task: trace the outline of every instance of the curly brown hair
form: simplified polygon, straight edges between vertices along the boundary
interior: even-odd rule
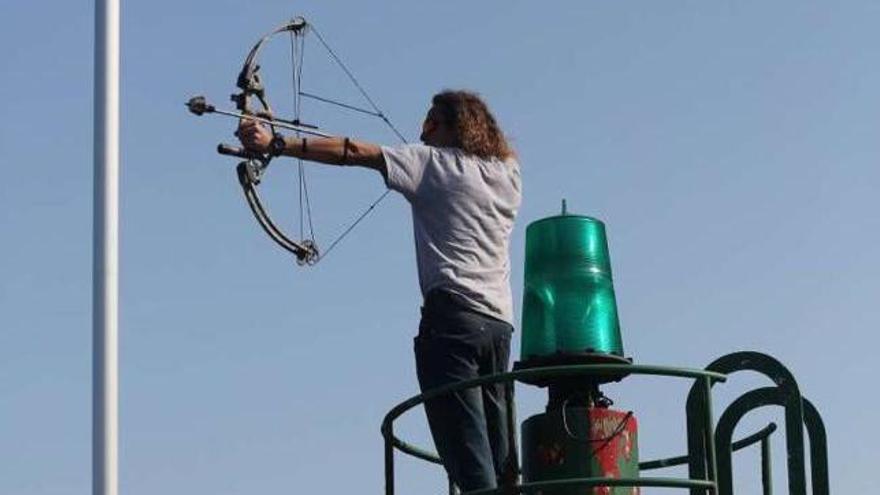
[[[432,103],[439,111],[447,126],[453,130],[456,137],[456,146],[468,154],[472,154],[484,159],[495,158],[504,160],[516,156],[485,102],[477,93],[461,90],[445,90],[433,96]]]

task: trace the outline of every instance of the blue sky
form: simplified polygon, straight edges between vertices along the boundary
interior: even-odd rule
[[[343,492],[382,490],[381,419],[392,406],[417,391],[411,349],[419,303],[409,212],[402,198],[391,196],[323,264],[300,269],[259,231],[239,194],[232,161],[214,154],[215,142],[232,139],[233,121],[188,116],[182,103],[199,93],[223,104],[248,49],[265,31],[296,14],[313,22],[399,128],[414,140],[431,95],[442,88],[471,88],[484,94],[521,155],[525,194],[512,246],[513,284],[517,305],[521,296],[524,234],[528,222],[556,213],[563,197],[572,211],[599,217],[607,223],[626,352],[639,363],[702,367],[725,353],[752,348],[774,355],[789,367],[824,417],[829,434],[832,485],[835,492],[870,492],[879,438],[873,422],[878,316],[880,140],[877,135],[880,104],[878,59],[880,7],[876,2],[759,1],[506,2],[160,1],[123,3],[121,374],[121,490],[127,494]],[[0,128],[4,180],[0,181],[3,240],[0,268],[0,492],[19,495],[76,495],[90,490],[91,237],[93,5],[79,2],[7,2],[0,6],[5,62],[0,85],[7,111]],[[643,460],[684,452],[683,382],[634,378],[607,389],[620,408],[633,410],[640,421]],[[370,171],[309,167],[319,239],[329,239],[384,188]],[[337,132],[392,144],[395,138],[374,122],[312,105],[303,114]],[[357,102],[353,90],[311,44],[303,88]],[[292,229],[296,209],[294,167],[276,166],[267,187],[274,213]],[[437,470],[400,457],[398,481],[401,492],[435,493],[445,485]],[[736,457],[739,493],[756,493],[759,477],[754,452]],[[764,381],[747,373],[718,388],[720,406]],[[410,442],[429,445],[423,418],[418,411],[402,419],[399,430]],[[519,386],[520,419],[542,410],[544,392]],[[770,409],[749,415],[739,435],[781,419],[780,410]],[[290,64],[280,46],[262,64],[280,80]],[[776,490],[783,491],[782,436],[776,436]],[[283,109],[284,83],[268,90]]]

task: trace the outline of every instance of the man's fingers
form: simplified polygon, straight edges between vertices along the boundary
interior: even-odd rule
[[[246,117],[242,117],[239,121],[239,126],[242,127],[253,127],[261,125],[259,121],[249,116],[244,116]]]
[[[235,134],[244,146],[248,148],[260,147],[262,142],[264,141],[263,135],[268,133],[268,131],[263,125],[263,124],[249,116],[246,116],[240,119],[238,127]]]
[[[241,121],[236,132],[240,136],[252,136],[259,132],[260,128],[258,123],[254,121]]]

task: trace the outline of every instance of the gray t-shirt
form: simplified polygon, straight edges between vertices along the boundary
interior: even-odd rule
[[[483,159],[454,148],[440,148],[422,145],[404,145],[382,148],[387,167],[387,186],[400,193],[411,203],[420,287],[423,295],[434,289],[442,289],[462,295],[473,309],[508,322],[513,323],[513,313],[510,277],[509,242],[515,218],[521,199],[521,182],[518,162],[514,160]]]

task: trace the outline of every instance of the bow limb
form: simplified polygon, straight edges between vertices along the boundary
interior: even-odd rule
[[[241,94],[231,96],[238,109],[244,113],[249,113],[249,107],[248,100],[250,96],[255,96],[260,102],[265,112],[272,113],[271,107],[265,96],[265,89],[258,74],[259,68],[257,61],[258,54],[268,40],[277,34],[288,31],[299,33],[305,30],[308,25],[303,17],[297,17],[264,35],[253,47],[246,58],[237,80],[237,86],[242,90]]]
[[[309,241],[297,242],[290,239],[272,222],[263,206],[255,187],[259,182],[258,171],[250,161],[243,161],[237,167],[237,175],[245,197],[250,208],[255,218],[269,237],[284,249],[296,256],[298,264],[313,264],[318,261],[319,255],[314,243]]]

